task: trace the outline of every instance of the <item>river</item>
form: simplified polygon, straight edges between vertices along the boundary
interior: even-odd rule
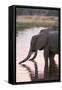
[[[17,31],[16,42],[16,82],[25,82],[33,80],[31,79],[29,69],[31,70],[31,73],[33,73],[33,77],[35,77],[35,67],[34,63],[28,60],[27,61],[22,64],[24,65],[19,65],[18,63],[24,59],[25,59],[25,58],[28,54],[30,46],[30,43],[32,36],[38,34],[40,31],[41,30],[45,28],[41,27],[37,27],[39,28],[35,27],[34,28],[30,28],[23,30],[21,30]],[[44,63],[45,65],[44,61],[43,50],[42,51],[38,51],[37,56],[35,59],[37,67],[38,72],[38,76],[36,76],[40,79],[43,79],[44,77]],[[55,59],[57,65],[58,63],[58,55],[55,55]],[[33,56],[32,54],[31,58]]]

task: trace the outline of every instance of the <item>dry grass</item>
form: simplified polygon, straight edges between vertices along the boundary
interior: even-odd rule
[[[52,16],[17,16],[17,22],[40,22],[49,20],[50,21],[55,21],[59,18]]]
[[[30,15],[26,16],[22,15],[24,16],[17,16],[16,21],[16,26],[17,30],[23,28],[37,27],[46,27],[53,26],[55,23],[56,22],[58,21],[58,17],[50,16],[28,16]]]

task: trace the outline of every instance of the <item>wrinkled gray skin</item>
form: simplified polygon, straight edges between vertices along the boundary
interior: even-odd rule
[[[44,71],[44,75],[45,79],[48,79],[48,57],[50,61],[50,66],[53,67],[54,67],[55,63],[54,58],[55,54],[58,54],[59,52],[59,44],[58,46],[59,42],[58,40],[59,40],[58,34],[59,36],[59,32],[56,28],[56,30],[51,28],[49,29],[41,30],[38,35],[33,36],[31,40],[30,49],[28,55],[23,61],[19,62],[19,64],[24,63],[22,62],[28,61],[26,60],[30,58],[33,53],[35,53],[33,57],[34,58],[29,59],[31,60],[33,60],[37,55],[37,51],[40,50],[44,50],[44,56],[45,64]]]

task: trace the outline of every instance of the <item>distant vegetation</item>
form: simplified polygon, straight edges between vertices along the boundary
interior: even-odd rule
[[[50,27],[54,25],[55,25],[58,20],[58,18],[57,17],[53,17],[39,16],[19,16],[17,17],[16,26],[17,31],[18,30],[26,28],[37,27]]]
[[[59,12],[59,10],[58,9],[54,10],[56,9],[49,10],[51,9],[38,9],[26,8],[16,8],[16,15],[36,15],[41,16],[39,15],[44,16],[58,16]]]
[[[17,8],[16,11],[16,29],[19,30],[26,28],[37,27],[49,27],[53,26],[57,23],[58,23],[58,13],[59,15],[58,10],[53,10],[39,9],[33,9],[21,8]],[[58,25],[59,24],[57,24],[57,25]]]

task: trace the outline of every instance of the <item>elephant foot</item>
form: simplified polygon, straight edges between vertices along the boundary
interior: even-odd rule
[[[46,80],[50,79],[48,77],[49,75],[48,74],[44,74],[44,79]]]
[[[45,67],[44,74],[44,78],[45,80],[49,80],[49,71],[47,67]]]

